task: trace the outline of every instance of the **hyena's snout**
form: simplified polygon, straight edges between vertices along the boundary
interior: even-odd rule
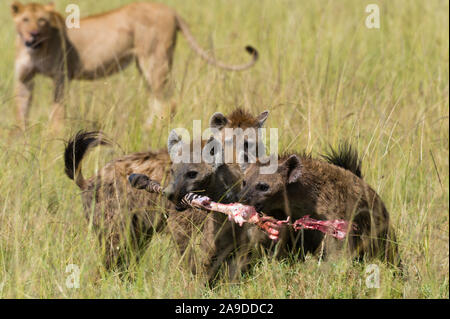
[[[171,201],[174,201],[175,197],[175,193],[174,189],[173,184],[169,184],[163,191],[163,195]]]
[[[175,204],[175,207],[177,211],[183,211],[188,208],[187,207],[187,206],[181,203],[182,200],[185,193],[182,193],[175,188],[173,184],[169,184],[163,191],[163,195],[170,201]]]

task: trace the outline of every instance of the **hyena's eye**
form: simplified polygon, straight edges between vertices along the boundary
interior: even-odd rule
[[[198,173],[199,172],[194,171],[190,171],[186,173],[186,177],[190,179],[193,179],[197,177]]]
[[[265,192],[269,190],[269,185],[265,183],[258,183],[256,186],[256,190],[260,191]]]

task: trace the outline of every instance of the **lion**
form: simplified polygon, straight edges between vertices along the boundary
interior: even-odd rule
[[[12,2],[11,9],[17,32],[15,66],[15,93],[17,109],[17,121],[22,128],[26,128],[33,87],[33,79],[37,73],[49,77],[54,81],[53,107],[50,117],[56,127],[60,126],[64,117],[63,97],[66,84],[72,80],[92,80],[111,75],[122,70],[134,61],[154,96],[150,119],[150,123],[154,115],[162,112],[161,101],[169,95],[168,84],[178,31],[182,32],[191,48],[208,63],[220,68],[233,71],[245,70],[253,66],[258,58],[258,53],[252,46],[247,46],[246,50],[252,57],[250,62],[239,65],[229,65],[217,60],[200,47],[191,33],[187,24],[173,9],[158,3],[133,3],[105,13],[89,16],[80,20],[80,28],[67,28],[63,16],[56,11],[53,4],[44,5],[35,3],[23,4],[19,2]]]

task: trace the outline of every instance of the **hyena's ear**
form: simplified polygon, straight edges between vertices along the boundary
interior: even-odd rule
[[[300,179],[302,174],[302,166],[300,158],[296,155],[294,154],[289,157],[282,165],[286,173],[287,183],[290,184],[294,183],[299,182]]]
[[[177,134],[175,130],[172,130],[169,135],[167,144],[168,150],[168,152],[171,158],[172,158],[177,155],[179,148],[180,144],[182,143],[182,139],[180,135]]]
[[[14,16],[20,13],[23,9],[23,4],[19,3],[21,2],[15,1],[11,4],[11,11],[13,16]]]
[[[258,122],[258,126],[261,127],[262,127],[267,119],[268,118],[269,112],[267,109],[266,111],[262,112],[257,118]]]
[[[225,161],[224,155],[224,151],[222,145],[222,143],[216,139],[212,136],[211,136],[202,150],[202,156],[204,161],[212,165],[214,169],[216,169],[223,165]]]
[[[220,112],[216,112],[211,116],[209,124],[210,128],[215,128],[220,130],[221,129],[228,123],[228,119],[221,113]]]

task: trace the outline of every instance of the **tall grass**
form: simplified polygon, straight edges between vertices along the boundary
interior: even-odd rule
[[[164,120],[158,128],[144,129],[148,94],[134,66],[120,74],[93,82],[73,82],[66,97],[68,123],[60,135],[53,135],[48,128],[52,93],[51,80],[38,77],[31,114],[31,125],[24,134],[10,134],[14,130],[13,73],[15,32],[7,1],[0,4],[0,296],[7,298],[195,298],[239,297],[262,298],[449,298],[449,18],[447,1],[371,1],[380,5],[381,29],[365,28],[365,2],[349,0],[336,1],[242,0],[196,1],[165,0],[188,21],[194,34],[203,46],[214,50],[216,57],[235,63],[247,58],[242,47],[253,44],[260,51],[260,60],[252,70],[240,73],[228,73],[207,65],[192,53],[181,35],[178,40],[173,71],[177,112],[173,119]],[[130,270],[133,280],[125,280],[116,272],[102,271],[98,239],[83,214],[79,189],[64,175],[62,154],[65,139],[80,128],[100,128],[121,145],[111,150],[99,149],[89,155],[85,164],[85,176],[89,176],[109,160],[122,154],[164,146],[170,128],[192,126],[192,120],[201,119],[206,127],[209,116],[216,111],[228,112],[237,105],[255,111],[271,110],[266,126],[279,128],[280,150],[299,151],[305,149],[317,154],[345,139],[353,143],[363,157],[363,175],[384,200],[396,229],[407,276],[394,276],[391,269],[380,262],[381,288],[367,288],[366,283],[366,264],[355,264],[345,259],[321,262],[311,255],[302,264],[263,259],[237,283],[222,281],[212,290],[179,263],[173,244],[167,235],[155,235],[140,264]],[[80,5],[82,15],[106,11],[127,2],[118,0],[72,1],[57,1],[57,8],[63,13],[66,4],[74,2]],[[68,289],[66,285],[68,263],[79,265],[81,272],[80,289]]]

